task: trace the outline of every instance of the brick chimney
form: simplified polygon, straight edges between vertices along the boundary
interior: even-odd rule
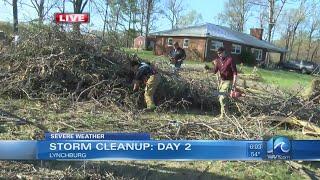
[[[255,37],[260,40],[262,40],[263,33],[263,29],[259,28],[251,28],[250,31],[250,35]]]

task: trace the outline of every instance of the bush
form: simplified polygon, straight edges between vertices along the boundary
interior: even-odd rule
[[[242,61],[245,65],[253,66],[257,64],[256,63],[255,57],[253,53],[249,51],[242,51],[240,55],[240,57]]]

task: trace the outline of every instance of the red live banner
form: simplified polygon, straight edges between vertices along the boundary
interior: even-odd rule
[[[55,19],[56,23],[88,23],[90,18],[89,13],[76,14],[70,13],[55,13]]]

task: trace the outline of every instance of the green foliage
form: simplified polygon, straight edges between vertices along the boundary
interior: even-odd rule
[[[240,55],[240,57],[243,63],[247,65],[252,66],[256,64],[256,62],[254,54],[251,53],[253,52],[247,51],[242,51]]]

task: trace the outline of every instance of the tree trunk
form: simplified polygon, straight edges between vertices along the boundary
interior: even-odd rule
[[[271,42],[272,29],[274,25],[274,13],[275,1],[273,0],[269,0],[269,20],[268,35],[268,42]]]
[[[296,55],[296,60],[300,59],[299,58],[300,50],[302,43],[302,38],[301,38],[298,43],[298,47]]]
[[[39,24],[43,24],[44,18],[44,1],[46,0],[41,0],[39,4],[38,5],[38,10]]]
[[[145,0],[141,0],[140,9],[141,13],[140,11],[141,15],[140,24],[140,35],[143,36],[143,28],[145,21],[144,23],[145,17]]]
[[[286,36],[285,49],[287,49],[288,51],[290,42],[291,36],[291,30],[290,25],[288,25],[286,31]],[[287,54],[286,52],[286,59],[289,59],[289,53],[290,55],[289,51]]]
[[[119,6],[116,11],[116,19],[114,31],[117,32],[119,23],[120,11],[120,6]]]
[[[106,7],[104,19],[103,29],[102,36],[102,40],[104,40],[105,35],[105,31],[107,27],[108,15],[108,9],[109,5],[107,0],[106,2]]]
[[[147,49],[148,45],[148,43],[147,45],[148,41],[147,38],[148,40],[149,29],[151,14],[153,6],[153,0],[148,0],[147,3],[147,10],[146,19],[145,34],[145,38],[144,49]]]
[[[292,39],[290,45],[290,50],[288,54],[289,54],[289,58],[291,58],[291,54],[293,50],[294,40],[295,42],[296,31],[299,25],[299,23],[297,23],[297,25],[296,23],[294,27],[291,36],[292,34]]]
[[[13,0],[12,2],[13,10],[13,31],[16,36],[18,33],[18,11],[17,4],[17,0]]]
[[[88,1],[89,0],[85,0],[83,3],[83,0],[74,0],[72,1],[73,5],[74,13],[77,14],[78,14],[82,13]],[[80,32],[80,23],[73,23],[73,30],[76,35],[81,35]]]
[[[131,41],[131,37],[130,33],[131,29],[132,13],[130,9],[129,18],[128,27],[127,36],[126,43],[126,47],[129,48],[129,41]]]
[[[314,50],[311,57],[311,61],[313,61],[315,56],[317,55],[320,44],[320,40],[318,40],[317,43],[317,45]]]
[[[241,15],[240,24],[239,31],[242,32],[244,31],[244,27],[245,15],[245,4],[244,0],[241,0],[241,12],[242,10]]]
[[[62,9],[62,13],[65,13],[65,1],[63,1],[62,7],[63,5]],[[64,30],[64,24],[62,23],[60,23],[60,27],[63,32]]]
[[[308,39],[308,44],[307,55],[306,60],[309,60],[310,53],[312,40],[312,35],[315,29],[314,30],[312,26],[309,32]]]

